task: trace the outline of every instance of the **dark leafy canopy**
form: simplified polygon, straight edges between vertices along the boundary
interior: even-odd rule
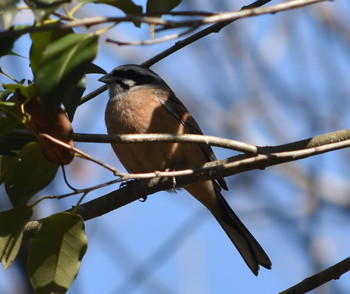
[[[98,54],[98,42],[102,31],[87,33],[82,30],[77,31],[73,28],[60,28],[73,18],[68,9],[56,11],[71,0],[24,0],[35,16],[35,21],[31,24],[10,26],[19,9],[17,0],[0,0],[1,17],[5,28],[0,34],[0,56],[12,55],[18,58],[22,58],[12,51],[16,41],[24,35],[29,35],[30,47],[27,48],[33,77],[29,82],[22,77],[11,78],[6,72],[7,68],[0,68],[0,75],[11,79],[12,83],[1,84],[4,90],[0,90],[0,182],[4,186],[13,209],[0,212],[0,260],[7,269],[16,257],[23,238],[23,229],[33,213],[33,197],[55,179],[60,162],[54,163],[48,160],[47,154],[56,155],[54,146],[40,138],[40,133],[52,134],[64,143],[65,132],[71,127],[66,115],[72,120],[86,87],[86,75],[93,73],[105,74],[105,71],[92,62]],[[87,248],[87,239],[85,234],[84,223],[81,217],[72,213],[59,213],[45,218],[31,244],[28,265],[28,274],[36,293],[65,293],[69,288],[78,274],[81,262]],[[121,11],[126,15],[140,15],[144,12],[170,11],[182,1],[177,0],[149,1],[144,7],[129,0],[82,0],[79,5],[87,5],[104,4]],[[14,128],[27,128],[35,135],[39,142],[33,142],[32,138],[22,139],[15,139],[8,135]],[[64,18],[58,16],[65,12]],[[65,112],[60,108],[63,103]],[[68,145],[73,146],[72,139]],[[55,127],[55,123],[63,125]],[[141,25],[135,21],[136,26]]]

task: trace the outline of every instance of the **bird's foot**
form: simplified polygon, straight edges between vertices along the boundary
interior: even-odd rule
[[[131,182],[135,182],[135,180],[131,179],[129,180],[128,180],[121,182],[120,187],[119,185],[119,189],[124,188],[130,184]],[[145,202],[147,200],[147,196],[145,196],[139,199],[140,202]]]
[[[139,202],[144,202],[148,199],[147,196],[145,196],[143,197],[137,200],[141,201]]]

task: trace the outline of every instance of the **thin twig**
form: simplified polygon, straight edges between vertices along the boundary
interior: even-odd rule
[[[61,165],[62,172],[64,181],[67,186],[73,191],[77,191],[79,189],[77,189],[70,184],[68,180],[66,172],[65,167],[64,165]]]
[[[148,60],[142,63],[141,65],[146,67],[150,67],[161,60],[190,44],[202,38],[203,38],[212,33],[220,31],[221,29],[230,24],[235,20],[230,21],[218,23],[211,26],[183,40],[176,42],[177,43],[166,50],[160,53]],[[99,88],[88,94],[81,99],[80,104],[82,104],[94,98],[102,93],[108,89],[108,85],[104,85]],[[249,8],[255,8],[266,4],[272,0],[257,0],[249,5],[242,7],[241,10]]]
[[[133,22],[139,22],[154,25],[161,25],[165,29],[171,28],[199,26],[218,22],[229,23],[235,20],[246,17],[275,13],[287,10],[294,9],[320,2],[323,2],[327,0],[292,0],[262,8],[246,8],[252,6],[245,6],[245,9],[238,11],[221,13],[211,16],[205,17],[199,20],[175,21],[165,20],[159,17],[139,16],[113,17],[92,17],[71,21],[64,23],[56,23],[47,25],[27,27],[27,28],[16,30],[9,30],[0,32],[0,36],[11,35],[20,36],[26,33],[53,30],[59,29],[60,30],[83,26],[88,27],[108,23]],[[254,3],[259,3],[262,1],[257,1]]]
[[[41,197],[32,204],[29,206],[33,206],[32,207],[44,200],[54,200],[52,199],[58,200],[63,199],[68,197],[77,195],[82,194],[86,194],[92,191],[100,189],[107,186],[122,182],[125,180],[121,178],[113,180],[109,181],[108,181],[104,183],[93,186],[86,188],[81,189],[77,189],[72,192],[67,193],[59,195],[51,195],[43,196]]]
[[[108,87],[105,83],[104,85],[98,88],[81,98],[79,105],[81,105],[85,103],[99,95],[104,92],[108,89]]]
[[[196,25],[199,26],[210,24],[230,21],[231,22],[238,19],[254,16],[266,14],[273,14],[287,10],[290,10],[299,8],[314,4],[320,2],[324,2],[328,0],[291,0],[281,3],[280,3],[266,7],[254,8],[247,8],[247,6],[239,11],[227,12],[220,13],[197,20],[178,21],[170,22],[169,25],[163,25],[163,27],[159,28],[158,31],[167,30],[165,29]]]
[[[69,145],[45,133],[38,133],[38,135],[47,139],[57,144],[73,151],[85,159],[89,160],[111,171],[117,176],[121,176],[121,177],[126,174],[122,172],[109,165],[102,162],[75,147]]]
[[[177,39],[192,32],[198,28],[197,26],[193,26],[181,33],[179,33],[163,36],[165,37],[148,40],[138,41],[119,41],[108,38],[106,40],[107,43],[112,43],[120,46],[133,45],[152,45],[172,40]]]

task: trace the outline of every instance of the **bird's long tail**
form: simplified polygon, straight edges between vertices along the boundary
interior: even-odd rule
[[[260,245],[254,237],[249,231],[230,207],[224,198],[218,190],[216,193],[218,204],[222,208],[218,210],[222,212],[220,215],[214,215],[217,220],[228,236],[238,250],[241,255],[248,266],[255,275],[258,275],[259,265],[269,269],[271,268],[272,264],[268,256]]]

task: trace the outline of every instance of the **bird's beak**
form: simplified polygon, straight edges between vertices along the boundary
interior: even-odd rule
[[[100,78],[99,81],[104,82],[102,83],[110,84],[113,80],[113,75],[110,73],[109,73],[105,75]]]

